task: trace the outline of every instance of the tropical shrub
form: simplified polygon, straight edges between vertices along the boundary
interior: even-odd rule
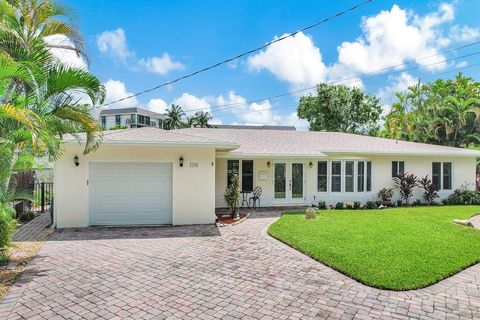
[[[431,178],[430,180],[427,174],[426,176],[419,180],[419,185],[423,190],[423,197],[430,205],[433,204],[434,200],[439,197],[437,189],[435,185],[433,184]]]
[[[318,208],[321,209],[327,209],[327,206],[325,201],[319,201],[318,204]]]
[[[399,189],[401,199],[404,200],[406,205],[409,205],[410,198],[412,197],[414,188],[418,185],[418,181],[417,177],[413,174],[409,174],[405,173],[393,178],[395,184],[397,189]]]
[[[354,203],[353,201],[349,201],[345,203],[346,210],[347,209],[353,209],[354,207]]]
[[[30,211],[25,211],[27,212],[23,212],[19,213],[17,219],[21,221],[22,222],[27,222],[33,220],[35,218],[35,214],[34,213]]]
[[[359,201],[355,201],[353,207],[353,209],[357,209],[356,210],[361,208],[361,202]]]
[[[3,248],[9,245],[11,240],[11,236],[15,227],[15,221],[13,218],[14,209],[10,206],[5,204],[0,204],[0,248]]]
[[[397,207],[401,207],[402,205],[402,200],[399,199],[399,201],[398,199],[396,203]]]
[[[416,199],[412,204],[412,206],[420,206],[422,205],[422,201],[420,199]]]
[[[238,174],[233,174],[230,186],[227,187],[225,192],[224,195],[225,202],[226,202],[231,214],[233,219],[238,219],[239,217],[238,208],[238,204],[240,196],[240,193],[239,178]]]
[[[393,189],[389,188],[382,188],[378,193],[378,197],[384,202],[389,202],[393,196]]]
[[[367,209],[375,209],[379,207],[377,206],[375,201],[367,201],[365,207]]]
[[[476,205],[480,204],[480,193],[470,189],[458,189],[454,191],[458,194],[459,198],[461,204]]]
[[[342,202],[337,202],[336,206],[335,204],[335,209],[340,210],[344,209],[344,203]]]

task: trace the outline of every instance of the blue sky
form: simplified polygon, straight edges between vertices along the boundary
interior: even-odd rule
[[[389,104],[393,91],[403,90],[419,79],[427,81],[440,77],[450,77],[463,67],[466,75],[478,77],[480,68],[472,65],[480,61],[480,54],[444,63],[431,64],[480,50],[480,45],[442,55],[444,51],[480,40],[480,25],[475,14],[480,8],[479,1],[460,0],[451,2],[423,1],[381,1],[377,0],[346,15],[272,46],[268,49],[154,92],[109,107],[139,106],[161,112],[173,102],[178,103],[191,115],[198,109],[209,111],[214,117],[216,122],[250,124],[289,124],[305,129],[305,123],[297,119],[295,112],[299,94],[276,99],[266,99],[253,104],[249,101],[309,87],[321,81],[337,81],[355,75],[373,72],[396,64],[409,63],[405,68],[421,66],[421,70],[380,72],[374,78],[343,81],[350,85],[362,86],[366,91],[381,96],[385,105]],[[126,1],[69,0],[64,2],[75,9],[79,17],[89,59],[88,69],[106,84],[108,102],[159,84],[263,44],[286,33],[294,31],[352,6],[360,1],[143,1]],[[221,110],[218,106],[232,103],[238,105]]]

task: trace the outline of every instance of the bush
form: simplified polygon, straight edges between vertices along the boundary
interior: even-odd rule
[[[375,204],[377,208],[381,206],[383,203],[382,201],[378,200],[374,202],[376,203]]]
[[[347,209],[353,209],[354,207],[354,203],[353,201],[349,201],[345,203],[346,210]]]
[[[360,201],[355,201],[353,207],[353,209],[357,209],[356,210],[361,208],[361,204]]]
[[[437,185],[436,187],[429,178],[427,174],[425,177],[419,180],[419,184],[420,186],[423,190],[424,191],[423,196],[424,198],[430,205],[433,204],[434,200],[439,197],[437,189]]]
[[[13,217],[14,208],[1,204],[0,205],[0,248],[3,248],[9,245],[11,240],[11,236],[15,227],[15,222],[12,217]]]
[[[319,201],[318,204],[318,209],[327,209],[327,206],[325,201]]]
[[[35,214],[33,212],[29,211],[27,212],[22,212],[18,214],[17,219],[21,221],[22,222],[28,222],[34,219],[35,218]]]
[[[231,185],[227,187],[225,192],[224,194],[224,198],[227,205],[230,210],[231,215],[233,219],[238,219],[239,217],[238,208],[238,204],[240,196],[240,193],[239,178],[238,174],[234,174],[232,177]]]
[[[415,200],[412,204],[412,206],[421,206],[422,204],[421,200],[419,199]]]
[[[479,205],[480,203],[480,193],[473,190],[467,189],[456,189],[453,193],[449,195],[446,199],[442,201],[444,204],[453,205]]]
[[[379,207],[377,206],[375,201],[367,201],[365,207],[367,209],[375,209]]]
[[[382,188],[378,193],[378,197],[384,202],[392,201],[391,200],[391,199],[393,195],[393,189],[389,188]]]
[[[335,204],[335,209],[340,210],[344,209],[344,203],[342,202],[337,202],[336,206]]]
[[[400,191],[400,195],[407,205],[408,205],[411,197],[412,197],[413,193],[413,189],[418,185],[418,181],[416,176],[413,174],[408,174],[404,173],[406,174],[402,174],[397,177],[393,178],[394,182],[396,186]]]
[[[402,205],[402,200],[397,200],[397,207],[401,207]]]

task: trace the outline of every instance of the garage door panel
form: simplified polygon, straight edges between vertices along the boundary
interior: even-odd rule
[[[166,163],[90,163],[90,210],[91,224],[98,225],[123,225],[146,224],[172,224],[172,164]]]

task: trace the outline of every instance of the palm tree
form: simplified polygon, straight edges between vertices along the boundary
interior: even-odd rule
[[[186,122],[184,124],[185,127],[188,128],[192,128],[196,126],[197,122],[197,118],[194,116],[190,116],[186,118]]]
[[[172,130],[181,128],[184,126],[183,119],[185,117],[185,113],[179,105],[172,104],[170,109],[167,109],[166,113],[164,114],[165,118],[165,123],[168,130]]]
[[[210,128],[211,126],[209,123],[212,119],[211,115],[207,112],[202,111],[198,111],[195,113],[196,125],[197,127],[204,128]]]

